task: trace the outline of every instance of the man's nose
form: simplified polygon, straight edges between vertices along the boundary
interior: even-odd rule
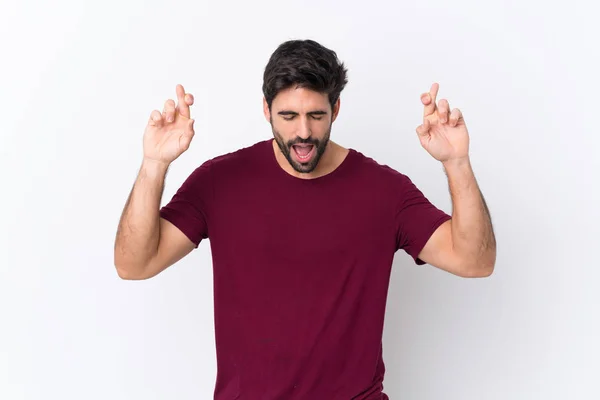
[[[310,123],[309,123],[307,118],[301,118],[300,120],[300,124],[298,128],[298,136],[302,138],[302,139],[306,139],[310,137],[312,133],[311,130]]]

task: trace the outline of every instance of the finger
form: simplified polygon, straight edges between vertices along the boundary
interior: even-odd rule
[[[417,134],[421,137],[429,136],[430,124],[429,120],[425,118],[423,124],[419,125],[416,130]]]
[[[433,83],[430,90],[428,94],[429,98],[429,102],[424,108],[424,116],[426,116],[430,115],[434,113],[436,109],[436,98],[439,88],[439,84],[437,83]]]
[[[449,104],[447,100],[445,99],[441,99],[438,104],[438,108],[437,111],[439,120],[441,123],[445,123],[448,121],[449,111]]]
[[[187,93],[185,98],[186,102],[186,104],[190,105],[190,106],[194,104],[194,98],[192,94],[191,93]]]
[[[189,106],[186,101],[185,96],[186,98],[184,87],[180,84],[176,85],[176,90],[178,102],[177,107],[180,114],[187,118],[190,118],[190,110]]]
[[[193,138],[195,133],[194,132],[193,126],[194,124],[194,120],[190,119],[188,122],[188,124],[187,128],[181,136],[180,135],[179,142],[180,148],[184,151],[186,151],[189,147]]]
[[[194,119],[190,119],[188,122],[187,128],[186,131],[187,132],[193,136],[195,134],[194,127],[195,120]]]
[[[428,105],[430,103],[431,99],[431,98],[428,92],[421,94],[421,101],[423,104],[424,105]]]
[[[174,121],[175,115],[175,104],[174,100],[170,99],[165,102],[165,103],[163,111],[163,117],[165,121],[165,122],[169,123]]]
[[[154,110],[151,114],[148,124],[152,126],[161,127],[163,124],[162,114],[158,110]]]
[[[454,127],[454,125],[455,127],[458,123],[462,118],[462,113],[458,108],[454,108],[456,109],[453,109],[450,115],[449,124]]]

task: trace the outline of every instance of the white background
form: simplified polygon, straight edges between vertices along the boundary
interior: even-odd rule
[[[3,1],[0,10],[0,158],[2,222],[0,236],[0,399],[212,399],[215,376],[211,258],[208,241],[186,258],[153,279],[136,282],[119,280],[113,265],[113,244],[119,217],[140,166],[143,130],[151,111],[174,97],[177,82],[195,95],[196,136],[189,150],[170,167],[163,199],[163,205],[193,169],[207,159],[271,137],[270,127],[262,115],[262,73],[271,53],[283,40],[311,38],[336,51],[349,68],[349,83],[342,95],[341,115],[333,127],[332,138],[410,176],[435,204],[450,213],[451,205],[443,168],[420,147],[415,131],[422,114],[419,96],[435,81],[440,83],[440,96],[463,111],[471,136],[472,164],[495,223],[498,246],[496,270],[489,279],[461,279],[430,266],[416,267],[405,253],[397,253],[390,287],[384,337],[385,389],[392,399],[600,399],[599,290],[600,188],[597,87],[597,29],[591,18],[598,13],[592,2],[450,1],[371,1],[360,4],[317,0],[232,2],[180,1],[59,2]]]

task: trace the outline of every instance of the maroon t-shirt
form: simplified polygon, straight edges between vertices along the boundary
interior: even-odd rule
[[[394,253],[402,248],[420,265],[425,264],[417,256],[436,228],[451,217],[434,206],[406,176],[352,149],[339,167],[327,175],[307,180],[291,176],[277,164],[271,138],[205,162],[190,175],[159,215],[175,225],[197,245],[208,237],[213,257],[215,331],[217,359],[217,372],[214,400],[294,399],[327,400],[389,399],[382,391],[385,368],[382,356],[382,338],[387,294]]]

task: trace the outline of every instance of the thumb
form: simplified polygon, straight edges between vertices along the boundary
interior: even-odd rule
[[[423,124],[419,125],[416,129],[416,131],[420,138],[424,138],[428,136],[429,136],[430,132],[429,133],[430,127],[430,123],[428,119],[424,118]]]
[[[193,136],[195,132],[194,131],[194,125],[195,121],[194,119],[189,119],[187,127],[184,134],[189,135]]]
[[[188,123],[187,129],[184,131],[179,140],[180,146],[183,151],[187,150],[189,147],[191,143],[191,141],[195,133],[194,132],[193,126],[195,121],[192,118]]]

